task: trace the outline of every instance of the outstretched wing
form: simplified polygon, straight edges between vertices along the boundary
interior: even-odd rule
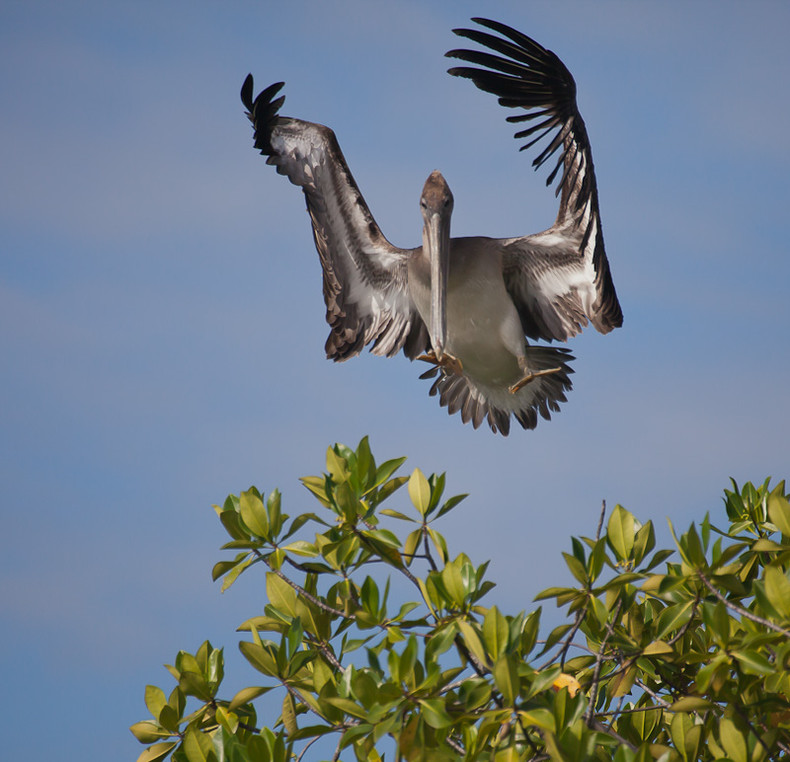
[[[590,321],[603,334],[622,324],[622,313],[611,277],[601,229],[596,182],[590,146],[585,125],[576,105],[576,84],[570,72],[556,55],[530,38],[503,24],[475,17],[475,22],[501,35],[470,29],[458,29],[454,32],[494,51],[453,50],[445,54],[484,68],[458,67],[449,69],[449,74],[471,79],[478,88],[496,95],[501,106],[524,109],[525,113],[507,117],[508,122],[538,122],[515,133],[517,139],[528,139],[520,150],[528,149],[545,137],[549,141],[532,163],[536,169],[558,153],[556,164],[548,176],[547,185],[551,184],[562,169],[557,189],[560,198],[559,211],[554,225],[541,233],[502,241],[504,249],[504,275],[507,288],[519,311],[526,335],[536,339],[564,340],[576,334]]]
[[[323,288],[330,334],[326,344],[327,358],[343,360],[358,354],[365,345],[372,342],[371,352],[391,357],[402,349],[411,359],[429,346],[428,332],[410,298],[407,280],[407,263],[412,251],[396,248],[386,240],[372,216],[348,167],[332,130],[324,126],[277,115],[285,96],[276,97],[284,83],[273,84],[253,99],[253,78],[248,74],[241,91],[241,97],[255,131],[254,145],[278,171],[303,189],[312,223],[314,239],[323,270]]]

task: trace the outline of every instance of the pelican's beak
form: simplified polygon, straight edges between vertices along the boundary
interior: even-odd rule
[[[447,297],[450,251],[450,223],[453,206],[453,196],[447,183],[439,171],[435,170],[426,180],[421,198],[421,206],[424,223],[423,230],[423,253],[429,261],[430,271],[431,307],[429,331],[433,350],[437,360],[442,360],[447,340]]]
[[[437,360],[442,360],[447,338],[447,292],[450,248],[449,219],[439,211],[432,211],[425,217],[424,228],[424,246],[429,254],[431,283],[431,299],[430,332],[433,349]]]

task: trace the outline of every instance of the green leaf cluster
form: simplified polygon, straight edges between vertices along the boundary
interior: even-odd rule
[[[265,496],[253,487],[214,507],[230,540],[222,548],[234,555],[214,565],[213,576],[226,591],[239,576],[259,566],[266,591],[266,606],[240,625],[240,650],[258,678],[231,698],[220,697],[224,653],[206,641],[194,655],[181,651],[169,670],[176,683],[168,697],[159,687],[147,686],[144,699],[152,717],[131,727],[146,747],[139,760],[286,762],[311,758],[311,749],[334,748],[334,759],[380,760],[386,750],[403,760],[615,760],[619,762],[722,760],[757,762],[790,754],[790,507],[783,483],[725,490],[726,528],[716,528],[708,518],[675,537],[675,549],[656,549],[655,529],[618,505],[593,537],[573,537],[565,560],[574,584],[543,590],[537,600],[552,600],[567,612],[567,621],[542,635],[541,608],[509,616],[484,600],[494,584],[486,578],[487,563],[477,565],[464,553],[453,555],[434,523],[455,508],[464,496],[444,498],[445,475],[397,475],[404,458],[377,464],[365,439],[354,450],[339,444],[327,450],[325,473],[301,480],[320,507],[292,518],[282,512],[278,490]],[[279,713],[260,722],[256,700],[274,690]],[[390,601],[393,574],[412,590],[411,600],[396,605]]]

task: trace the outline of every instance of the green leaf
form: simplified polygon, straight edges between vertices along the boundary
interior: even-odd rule
[[[774,666],[765,656],[754,650],[736,651],[734,650],[729,652],[739,663],[744,672],[755,675],[770,675],[774,670]]]
[[[448,714],[445,709],[443,700],[437,699],[420,699],[419,703],[422,709],[422,715],[426,723],[432,728],[439,729],[446,727],[452,724],[452,719]]]
[[[144,751],[137,757],[137,762],[159,762],[169,755],[172,750],[178,745],[178,742],[173,741],[171,742],[159,743],[155,744]]]
[[[441,561],[446,562],[449,557],[449,555],[446,542],[443,536],[431,527],[427,527],[427,532],[433,543],[439,555]]]
[[[451,603],[459,607],[463,605],[467,593],[467,589],[462,571],[461,565],[454,562],[445,566],[441,573],[441,579],[448,594]]]
[[[415,507],[421,515],[425,515],[430,505],[431,488],[428,481],[420,469],[415,469],[409,480],[408,487],[409,495]]]
[[[607,539],[610,546],[615,553],[619,561],[625,561],[629,559],[634,545],[635,525],[634,516],[620,505],[616,505],[607,525]]]
[[[696,725],[690,715],[682,712],[674,715],[670,725],[670,734],[673,742],[676,748],[686,762],[695,760],[701,737],[702,729],[702,725]]]
[[[572,574],[581,585],[587,585],[588,581],[587,569],[584,563],[574,556],[567,553],[563,552],[563,556],[568,567]]]
[[[188,726],[185,732],[182,744],[182,748],[187,758],[188,762],[216,762],[217,758],[213,746],[211,738],[198,730],[193,726]]]
[[[482,629],[483,641],[491,657],[492,661],[496,661],[504,651],[507,644],[509,632],[509,627],[507,621],[496,606],[492,606],[486,613],[483,622]]]
[[[550,687],[561,673],[561,667],[557,665],[547,668],[535,674],[530,685],[529,690],[526,698],[530,698],[534,695]]]
[[[378,514],[384,515],[401,520],[413,523],[416,523],[414,518],[395,510],[387,508],[379,510]]]
[[[655,547],[655,533],[653,527],[652,521],[649,521],[638,530],[635,537],[633,551],[635,565],[641,563],[643,559]]]
[[[765,568],[764,577],[765,594],[773,607],[785,618],[790,617],[790,582],[784,572],[772,565]]]
[[[411,635],[406,646],[400,656],[399,673],[401,680],[411,684],[411,678],[417,659],[417,641],[415,636]]]
[[[738,730],[734,722],[730,719],[723,716],[719,722],[719,739],[728,757],[734,762],[747,762],[748,757],[746,740],[743,733]]]
[[[669,655],[674,653],[674,650],[671,645],[662,640],[654,640],[643,649],[642,654],[643,656],[662,655]]]
[[[555,720],[552,712],[547,709],[541,708],[536,708],[528,711],[520,710],[516,713],[519,719],[525,726],[537,727],[551,732],[555,732]]]
[[[288,516],[283,516],[281,512],[281,493],[275,488],[269,495],[267,499],[267,509],[268,523],[271,534],[274,538],[278,536],[282,527],[284,520]]]
[[[712,708],[716,705],[709,700],[696,696],[685,696],[671,704],[670,711],[675,712],[683,712],[704,711]]]
[[[519,692],[520,684],[517,662],[513,655],[505,655],[498,660],[494,665],[493,672],[494,680],[497,688],[500,692],[506,705],[512,705]]]
[[[235,713],[228,711],[224,706],[217,706],[215,710],[215,719],[220,726],[229,734],[232,735],[236,733],[239,725],[239,718]]]
[[[437,656],[447,651],[451,646],[458,631],[456,627],[452,624],[448,624],[433,631],[430,636],[425,647],[425,657],[426,661],[434,660]]]
[[[252,563],[256,560],[255,556],[243,553],[238,556],[236,561],[232,562],[233,568],[226,572],[220,590],[224,593]]]
[[[263,687],[259,686],[253,686],[241,690],[234,696],[227,708],[232,711],[243,705],[252,701],[256,698],[272,690],[274,686]]]
[[[146,706],[154,718],[158,719],[163,707],[167,704],[167,700],[163,690],[154,685],[147,685],[145,689],[145,702]]]
[[[482,664],[488,663],[487,655],[481,639],[471,624],[463,620],[459,619],[456,623],[460,632],[463,641],[467,648],[476,659]]]
[[[518,762],[521,757],[515,744],[503,748],[499,748],[494,755],[493,762]]]
[[[389,479],[394,473],[407,459],[406,457],[399,458],[386,461],[377,468],[375,476],[375,486],[379,486]],[[405,482],[400,482],[399,486]]]
[[[257,670],[269,676],[277,676],[279,672],[273,644],[267,642],[263,645],[245,641],[239,642],[239,648],[242,653],[252,665]]]
[[[251,489],[240,494],[239,508],[242,519],[249,531],[254,535],[268,540],[269,528],[269,521],[267,512],[264,507],[262,500],[258,492],[255,488]]]
[[[352,700],[340,697],[326,697],[321,700],[356,718],[363,719],[367,719],[367,710],[357,704]]]
[[[328,472],[335,484],[340,484],[346,481],[349,475],[347,460],[338,453],[342,446],[336,445],[334,448],[331,447],[327,449],[326,458],[326,467]]]
[[[148,744],[163,738],[170,737],[171,733],[163,729],[155,722],[148,720],[135,723],[130,728],[130,730],[140,743]]]
[[[775,491],[769,495],[767,500],[768,514],[772,523],[776,525],[780,532],[787,537],[790,537],[790,502],[782,495],[779,492]]]
[[[540,622],[540,618],[543,608],[539,607],[524,620],[521,633],[521,651],[524,656],[528,655],[536,645]]]
[[[315,544],[301,540],[297,540],[282,547],[282,550],[302,556],[309,557],[316,557],[319,553]]]
[[[295,708],[292,696],[289,692],[286,692],[283,699],[282,710],[282,714],[281,715],[284,727],[289,736],[295,733],[298,729],[296,721],[296,717]]]
[[[786,550],[784,546],[774,541],[767,538],[758,538],[751,546],[751,550],[754,552],[773,552]]]
[[[669,606],[662,611],[658,618],[655,630],[656,639],[663,639],[670,633],[683,627],[689,620],[694,609],[694,601],[686,601],[673,605]]]
[[[296,601],[296,592],[286,581],[273,572],[267,572],[266,577],[266,585],[267,595],[271,605],[288,616],[293,617],[297,616]]]

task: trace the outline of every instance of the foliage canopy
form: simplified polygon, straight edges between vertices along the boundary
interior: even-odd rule
[[[575,583],[542,591],[538,599],[553,600],[567,611],[567,622],[540,636],[541,609],[508,616],[483,600],[494,585],[486,577],[487,563],[476,566],[466,554],[452,555],[434,522],[455,508],[464,496],[444,498],[445,475],[396,475],[405,458],[376,463],[365,438],[355,450],[337,444],[327,450],[326,474],[301,479],[322,509],[291,518],[282,512],[278,490],[265,497],[254,487],[214,507],[230,540],[222,547],[235,555],[214,565],[213,574],[225,590],[254,566],[264,572],[268,604],[238,628],[245,634],[238,647],[258,676],[253,685],[222,699],[223,651],[205,641],[194,654],[182,650],[168,669],[177,683],[170,693],[148,685],[144,697],[152,718],[132,725],[132,733],[147,747],[137,762],[172,759],[176,762],[298,762],[328,748],[334,759],[380,760],[387,753],[412,762],[419,760],[614,760],[618,762],[722,760],[758,762],[790,755],[790,507],[783,483],[725,489],[726,526],[718,529],[708,517],[674,538],[676,549],[656,549],[654,528],[618,505],[593,537],[573,537],[565,560]],[[255,700],[274,689],[282,695],[280,714],[260,722]],[[403,578],[414,599],[394,608],[390,601],[392,574]]]

